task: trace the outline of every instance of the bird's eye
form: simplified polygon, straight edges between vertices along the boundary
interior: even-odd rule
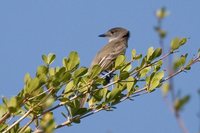
[[[115,32],[111,31],[110,30],[111,34],[115,34],[113,33]]]

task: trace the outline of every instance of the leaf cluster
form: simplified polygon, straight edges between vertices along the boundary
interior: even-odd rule
[[[110,111],[116,108],[115,105],[129,99],[130,101],[137,96],[146,93],[150,93],[154,91],[162,85],[166,81],[173,76],[169,77],[165,76],[165,72],[163,69],[163,60],[172,54],[181,46],[186,43],[186,38],[180,39],[176,38],[171,41],[171,51],[165,55],[162,56],[162,49],[150,47],[147,51],[146,55],[142,56],[142,54],[137,54],[135,49],[131,51],[131,59],[127,61],[126,56],[122,55],[118,56],[115,62],[113,70],[103,75],[101,67],[97,65],[88,71],[87,67],[80,66],[80,59],[77,52],[73,51],[69,54],[67,58],[64,58],[60,67],[52,67],[52,63],[56,60],[56,55],[51,53],[47,55],[42,55],[43,64],[37,68],[35,75],[33,77],[27,73],[24,78],[24,86],[19,94],[9,99],[7,98],[3,98],[3,103],[0,107],[0,132],[5,132],[9,131],[18,132],[30,132],[34,130],[30,127],[35,127],[45,132],[52,132],[57,128],[65,126],[69,126],[75,123],[80,123],[82,119],[103,110]],[[189,70],[192,64],[193,64],[198,60],[192,59],[185,67],[187,54],[186,54],[178,58],[173,68],[180,73],[184,70]],[[62,107],[66,111],[60,111],[60,113],[66,121],[60,124],[55,121],[54,116],[54,111]],[[189,98],[186,97],[179,100],[175,106],[177,110],[181,109],[182,105],[187,102]],[[105,77],[110,74],[114,74],[112,80],[108,83]],[[82,107],[80,102],[82,98],[87,97],[86,104]],[[25,119],[30,120],[27,124],[23,125],[19,123]],[[16,118],[11,121],[6,120],[11,117]],[[178,74],[179,73],[175,73],[174,76]],[[138,65],[135,67],[132,65]],[[18,117],[19,119],[15,121]]]

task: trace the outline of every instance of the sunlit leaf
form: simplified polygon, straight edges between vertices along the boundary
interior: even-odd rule
[[[191,96],[187,95],[183,97],[175,100],[174,107],[176,111],[179,111],[185,106],[186,102],[187,104],[190,99],[190,97]]]
[[[164,83],[162,87],[162,92],[163,96],[167,96],[168,93],[170,89],[169,83]]]
[[[48,68],[45,66],[39,66],[37,69],[37,75],[40,75],[45,74],[45,76],[48,72]]]
[[[0,118],[8,111],[5,105],[1,104],[3,105],[0,105]]]
[[[154,52],[154,48],[152,47],[150,47],[147,52],[147,60],[149,60],[153,53]]]
[[[148,91],[150,91],[150,92],[154,90],[154,89],[160,85],[161,81],[164,76],[164,71],[159,71],[161,72],[158,72],[154,74],[153,73],[153,77],[152,75],[151,78],[148,84]]]
[[[72,91],[74,85],[73,81],[71,81],[66,85],[65,92],[66,93],[67,93],[71,91]]]
[[[177,37],[172,40],[170,46],[171,44],[171,50],[174,51],[178,49],[179,49],[180,46],[184,45],[187,41],[187,39],[185,38],[181,38],[181,39]]]
[[[92,79],[96,77],[101,73],[102,69],[99,65],[95,65],[95,67],[94,65],[90,72],[90,78]]]
[[[127,79],[129,77],[129,73],[127,71],[124,71],[120,72],[120,79],[123,80]]]
[[[49,64],[53,63],[54,59],[55,61],[56,55],[52,53],[51,53],[49,54],[48,55],[48,64]]]
[[[152,55],[152,60],[153,60],[158,57],[162,54],[162,49],[161,48],[157,48],[157,50],[156,48]]]
[[[47,63],[48,65],[48,59],[46,55],[42,55],[42,59],[46,65]]]
[[[18,105],[16,97],[13,97],[9,100],[8,105],[9,112],[13,113],[17,111],[17,110]]]
[[[24,83],[26,84],[30,82],[31,81],[31,77],[29,73],[26,73],[24,77]]]
[[[163,63],[163,61],[161,60],[157,62],[154,67],[155,71],[161,70],[160,69]]]
[[[180,55],[182,56],[178,58],[174,61],[173,65],[173,69],[176,70],[185,65],[186,59],[188,54],[184,54],[186,55]]]
[[[77,77],[82,76],[86,74],[88,70],[86,67],[81,67],[74,72],[74,77]]]
[[[131,52],[131,56],[133,60],[134,59],[136,55],[136,50],[134,48]]]
[[[171,48],[173,51],[178,49],[180,47],[179,42],[180,41],[179,38],[175,37],[177,38],[174,38],[171,42]]]
[[[74,51],[72,51],[69,55],[67,64],[66,65],[67,70],[73,71],[73,70],[77,68],[80,62],[80,59],[78,53]]]
[[[156,16],[158,19],[162,19],[169,15],[169,12],[165,9],[167,8],[163,7],[161,8],[156,11]]]
[[[108,100],[109,101],[113,100],[114,99],[121,94],[121,89],[117,88],[116,88],[112,89],[112,90],[109,95]]]
[[[151,66],[149,67],[147,67],[143,69],[139,72],[140,76],[140,78],[142,78],[146,76],[150,71],[151,70]]]
[[[125,61],[125,56],[123,55],[119,55],[116,60],[115,63],[115,68],[117,69],[121,67],[121,66]]]
[[[38,88],[39,84],[40,84],[40,80],[38,78],[34,78],[30,81],[29,88],[29,92],[33,91]]]
[[[44,114],[42,118],[41,117],[40,127],[41,127],[43,132],[50,133],[52,133],[54,131],[55,127],[55,122],[53,117],[53,113],[51,112],[47,112],[49,113]]]
[[[127,90],[130,95],[131,91],[134,91],[134,87],[133,89],[135,83],[135,79],[134,78],[130,76],[127,80],[126,86],[127,84]]]

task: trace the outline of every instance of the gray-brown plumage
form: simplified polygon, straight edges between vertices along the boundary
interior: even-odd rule
[[[114,62],[119,55],[124,54],[125,54],[126,48],[128,47],[129,31],[125,29],[120,27],[116,27],[109,30],[104,34],[99,35],[99,37],[104,37],[108,38],[108,44],[103,47],[96,55],[93,60],[89,69],[89,71],[91,70],[93,66],[98,65],[102,68],[102,71],[108,71],[112,69],[114,64]],[[80,101],[80,107],[82,108],[84,105],[89,95],[90,94],[86,94]],[[110,76],[109,79],[107,80],[110,80]]]
[[[113,28],[107,31],[105,34],[99,35],[99,37],[104,37],[108,38],[109,42],[109,43],[102,48],[97,54],[93,60],[90,67],[91,68],[95,65],[99,64],[102,68],[102,70],[109,70],[111,69],[113,64],[114,64],[115,59],[121,54],[125,54],[126,49],[128,46],[129,31],[125,29],[120,27],[115,27],[117,28]]]

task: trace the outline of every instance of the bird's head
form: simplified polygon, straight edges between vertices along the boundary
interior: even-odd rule
[[[118,27],[114,28],[113,28],[107,31],[106,33],[99,35],[99,37],[104,37],[108,38],[109,42],[113,41],[113,40],[125,38],[128,39],[130,35],[129,31],[124,28]]]

